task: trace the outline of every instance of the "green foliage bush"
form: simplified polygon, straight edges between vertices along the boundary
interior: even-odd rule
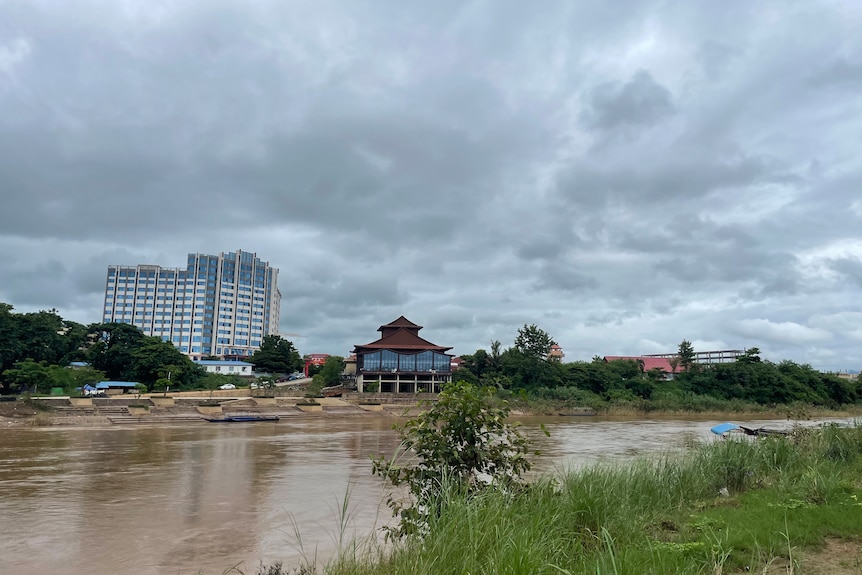
[[[375,393],[379,392],[380,386],[379,382],[370,382],[363,385],[363,389],[365,393]]]
[[[390,495],[387,503],[400,520],[400,525],[389,530],[389,535],[398,537],[422,533],[427,528],[429,516],[439,509],[442,495],[448,491],[472,494],[489,489],[511,491],[523,486],[521,475],[530,469],[528,440],[518,431],[517,426],[506,422],[509,411],[507,403],[493,401],[493,390],[477,388],[465,382],[446,385],[438,400],[419,416],[398,427],[405,452],[389,460],[382,456],[372,459],[373,472],[395,486],[405,486],[414,499],[408,502]]]

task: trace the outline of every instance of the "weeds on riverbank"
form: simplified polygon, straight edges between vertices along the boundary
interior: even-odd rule
[[[35,414],[27,420],[29,425],[36,427],[43,427],[52,426],[54,423],[54,419],[51,415],[44,413],[39,412]]]
[[[360,555],[344,556],[324,569],[326,573],[340,574],[543,573],[551,574],[610,573],[616,574],[764,572],[771,565],[783,565],[793,573],[799,573],[805,552],[830,537],[862,541],[862,428],[841,429],[829,426],[819,430],[800,432],[789,437],[722,441],[695,447],[685,456],[665,455],[626,463],[601,465],[544,478],[528,490],[515,494],[491,490],[467,497],[457,486],[442,486],[440,512],[429,517],[429,528],[424,536],[409,538],[387,550],[378,547]],[[862,573],[858,557],[849,556],[845,571],[836,563],[828,569],[809,572]]]
[[[579,414],[585,410],[592,411],[598,415],[619,416],[650,416],[666,414],[708,416],[749,415],[767,417],[784,417],[791,420],[802,420],[829,416],[862,414],[862,406],[845,405],[835,409],[798,402],[787,404],[766,405],[737,399],[722,399],[706,395],[688,394],[656,393],[652,399],[634,399],[608,401],[587,390],[565,389],[539,390],[534,395],[500,394],[500,400],[508,401],[512,411],[537,415],[562,415]]]

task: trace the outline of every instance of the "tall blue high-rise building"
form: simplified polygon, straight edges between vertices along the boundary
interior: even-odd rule
[[[195,359],[205,356],[242,357],[250,355],[258,349],[264,336],[278,334],[281,294],[278,288],[278,269],[259,259],[256,254],[239,250],[218,255],[189,254],[186,268],[166,268],[156,265],[108,266],[103,316],[103,322],[127,323],[137,326],[147,335],[156,336],[171,342],[182,352]]]

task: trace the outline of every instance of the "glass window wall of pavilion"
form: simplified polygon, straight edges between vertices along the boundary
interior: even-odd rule
[[[417,354],[410,354],[400,353],[389,350],[382,350],[360,355],[358,359],[360,372],[390,372],[395,371],[417,373],[449,373],[451,357],[442,353],[427,350]]]

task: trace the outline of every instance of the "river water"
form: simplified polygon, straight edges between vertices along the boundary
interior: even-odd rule
[[[255,574],[259,564],[283,559],[288,566],[302,558],[331,557],[341,531],[348,537],[364,536],[391,519],[380,479],[370,474],[369,454],[392,455],[399,441],[391,428],[394,419],[385,417],[293,417],[272,423],[160,425],[46,428],[9,427],[0,431],[0,575],[113,575],[121,572],[140,575],[220,574],[233,565],[245,573]],[[617,459],[658,451],[680,449],[694,440],[711,440],[709,428],[718,421],[648,420],[613,420],[590,417],[526,418],[522,427],[543,455],[534,464],[539,471],[577,466],[603,459]],[[786,427],[787,421],[751,421],[752,426]],[[551,437],[544,437],[540,423],[550,431]],[[346,498],[347,514],[338,512]]]

